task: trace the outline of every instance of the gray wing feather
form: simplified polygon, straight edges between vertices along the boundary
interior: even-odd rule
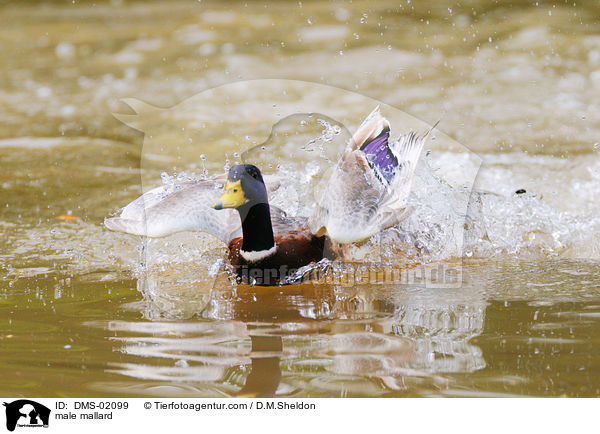
[[[399,163],[390,185],[385,185],[376,177],[360,147],[368,140],[378,136],[385,128],[389,128],[389,123],[376,108],[365,120],[354,135],[333,171],[315,211],[309,220],[310,231],[319,234],[326,233],[334,240],[341,243],[351,243],[363,241],[375,234],[400,222],[410,214],[411,210],[407,205],[414,171],[424,144],[429,132],[421,136],[411,132],[400,137],[388,145]]]
[[[239,218],[234,210],[215,210],[209,207],[220,195],[222,191],[217,183],[210,181],[200,181],[162,186],[146,193],[123,208],[119,216],[105,219],[105,226],[112,230],[150,237],[161,237],[183,231],[204,231],[212,234],[225,242],[229,242],[239,232]]]
[[[222,183],[225,178],[221,176],[211,180],[169,184],[161,186],[147,192],[123,208],[118,216],[105,219],[104,223],[107,229],[136,235],[152,237],[163,237],[180,231],[201,231],[209,233],[227,243],[232,239],[242,235],[239,214],[234,209],[214,210],[210,206],[222,193]],[[282,233],[298,222],[288,216],[280,209],[271,206],[272,220],[275,234]],[[265,181],[269,191],[275,191],[279,186],[279,180],[270,176],[265,176]]]

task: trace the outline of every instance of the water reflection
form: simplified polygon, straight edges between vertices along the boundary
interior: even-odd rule
[[[137,384],[139,394],[164,394],[166,389],[169,395],[208,396],[380,396],[408,393],[410,382],[428,382],[442,388],[448,383],[443,374],[471,372],[484,368],[486,364],[479,347],[471,341],[483,332],[486,304],[481,295],[460,290],[435,290],[379,284],[358,286],[353,288],[328,285],[304,284],[280,288],[239,286],[234,288],[225,280],[200,294],[206,304],[189,319],[190,306],[199,306],[181,295],[181,288],[165,286],[165,278],[148,272],[143,283],[170,295],[169,312],[184,312],[187,319],[144,322],[111,321],[103,326],[116,335],[112,339],[115,350],[123,354],[126,361],[110,365],[110,372],[144,381]],[[146,316],[155,314],[161,308],[146,297]],[[124,392],[122,383],[115,382],[101,387]],[[198,292],[198,287],[188,285],[189,293]]]
[[[240,396],[263,397],[267,397],[274,396],[281,382],[282,374],[280,364],[283,347],[282,338],[279,336],[264,336],[257,335],[250,336],[252,345],[252,352],[250,372],[245,381],[245,383],[239,394]]]

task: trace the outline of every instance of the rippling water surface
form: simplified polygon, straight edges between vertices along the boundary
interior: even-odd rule
[[[460,6],[431,2],[289,2],[203,3],[114,2],[105,4],[7,3],[0,14],[0,235],[0,367],[0,396],[51,396],[595,396],[600,396],[600,83],[600,8],[596,2],[462,2]],[[187,233],[142,243],[138,237],[106,231],[102,220],[152,186],[176,181],[178,176],[213,174],[239,159],[259,162],[266,172],[276,172],[283,181],[271,200],[291,212],[305,213],[315,187],[311,180],[327,166],[312,155],[319,149],[336,151],[378,100],[396,133],[441,121],[417,168],[411,201],[416,211],[402,225],[350,253],[355,267],[370,267],[374,260],[388,268],[419,264],[460,268],[461,286],[440,289],[426,281],[404,284],[378,278],[352,285],[334,280],[278,288],[230,287],[217,272],[226,248],[209,236]],[[213,108],[203,101],[204,90],[239,81],[231,100]],[[320,108],[322,115],[273,118],[271,113],[297,101]],[[301,82],[327,85],[328,92],[302,91]],[[250,79],[287,79],[264,87]],[[144,105],[120,100],[132,97],[145,101]]]

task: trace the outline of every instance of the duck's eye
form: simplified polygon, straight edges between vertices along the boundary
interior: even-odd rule
[[[233,193],[237,193],[238,191],[239,190],[235,189],[234,188]]]

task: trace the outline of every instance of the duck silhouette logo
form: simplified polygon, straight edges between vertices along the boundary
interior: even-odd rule
[[[16,427],[48,427],[51,410],[43,405],[31,400],[21,399],[23,400],[17,400],[10,403],[4,403],[6,414],[6,426],[8,431],[14,431]]]

